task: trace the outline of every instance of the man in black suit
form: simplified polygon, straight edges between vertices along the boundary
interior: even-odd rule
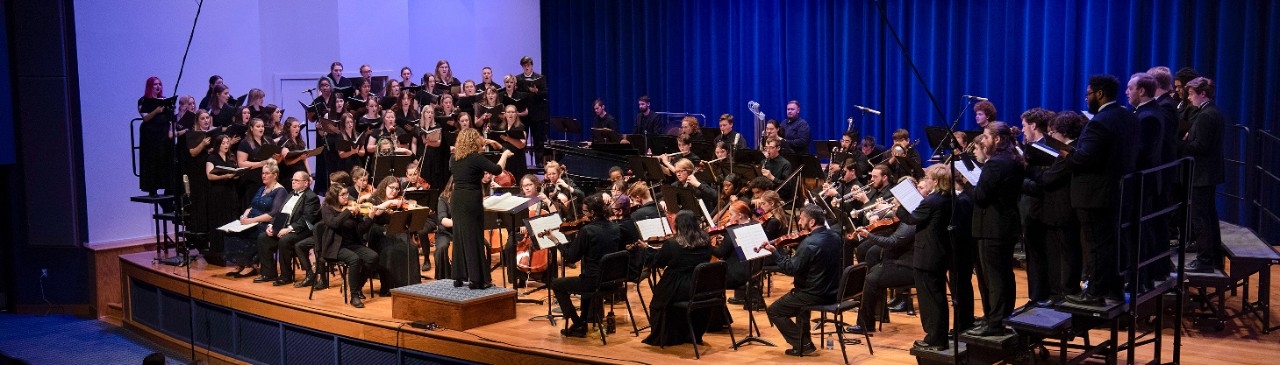
[[[1194,158],[1193,176],[1191,178],[1191,203],[1190,212],[1200,252],[1196,260],[1186,264],[1185,270],[1192,272],[1209,272],[1223,267],[1221,241],[1215,197],[1216,186],[1224,182],[1224,162],[1222,140],[1225,117],[1213,101],[1215,93],[1215,83],[1207,78],[1199,77],[1186,84],[1188,99],[1198,110],[1192,118],[1190,128],[1179,146],[1179,151],[1184,155]]]
[[[925,338],[914,342],[915,347],[928,350],[942,350],[948,348],[947,334],[949,313],[947,306],[946,285],[948,273],[967,279],[968,275],[955,271],[953,255],[957,254],[948,231],[952,218],[950,182],[950,170],[941,164],[926,169],[925,178],[916,183],[917,190],[925,197],[914,211],[909,212],[900,206],[896,214],[904,224],[911,224],[917,227],[913,248],[912,266],[919,300],[919,313]],[[962,316],[964,298],[957,296],[957,315]],[[970,318],[962,318],[960,322],[972,323],[972,304],[967,307]],[[967,303],[973,303],[970,295]]]
[[[1042,218],[1046,209],[1043,191],[1035,188],[1034,184],[1024,183],[1020,205],[1025,207],[1022,219],[1023,233],[1027,264],[1027,293],[1030,303],[1035,306],[1046,307],[1052,304],[1052,297],[1063,295],[1057,286],[1060,263],[1056,254],[1060,249],[1053,244],[1059,243],[1048,239],[1048,229]],[[1025,154],[1027,165],[1027,179],[1041,174],[1053,164],[1054,158],[1047,154],[1040,153],[1035,144],[1046,142],[1049,121],[1053,119],[1054,113],[1042,108],[1033,108],[1021,114],[1023,141],[1021,147]]]
[[[975,156],[983,164],[979,181],[970,188],[974,204],[972,227],[972,235],[978,242],[978,261],[983,274],[979,279],[987,284],[982,296],[985,323],[965,332],[974,336],[997,336],[1005,334],[1003,322],[1013,311],[1016,290],[1012,264],[1014,249],[1021,231],[1018,203],[1025,171],[1025,162],[1016,149],[1016,141],[1011,127],[1002,122],[990,122],[984,129],[984,134],[976,140]]]
[[[784,186],[782,184],[789,176],[793,171],[793,167],[790,162],[780,155],[781,147],[781,141],[777,139],[768,139],[763,144],[765,158],[762,162],[762,168],[761,175],[773,182],[780,196],[784,196],[784,199],[790,198],[794,182],[789,182]]]
[[[1135,115],[1116,103],[1120,81],[1109,75],[1096,75],[1090,77],[1086,91],[1086,100],[1094,117],[1084,128],[1073,152],[1067,156],[1066,167],[1072,174],[1071,200],[1082,229],[1081,240],[1090,261],[1088,275],[1091,283],[1087,290],[1078,295],[1067,296],[1067,300],[1082,305],[1100,306],[1106,303],[1104,299],[1121,299],[1120,286],[1116,262],[1118,253],[1119,231],[1117,227],[1121,205],[1120,182],[1123,175],[1133,171],[1136,161],[1136,145],[1130,138],[1138,135],[1139,126]]]
[[[634,128],[632,133],[646,135],[661,135],[665,133],[663,123],[660,117],[651,110],[651,100],[647,95],[639,97],[637,101],[638,111],[634,123]]]
[[[529,126],[531,139],[535,148],[535,161],[539,164],[543,162],[543,149],[548,137],[550,114],[548,99],[547,81],[544,76],[533,71],[534,62],[530,56],[523,56],[520,61],[523,73],[517,77],[517,90],[526,94],[525,102],[527,107],[528,113],[525,124]]]
[[[1159,104],[1153,97],[1159,93],[1156,78],[1148,73],[1137,73],[1130,77],[1125,91],[1129,104],[1134,107],[1134,111],[1141,126],[1141,137],[1136,142],[1141,144],[1138,155],[1137,169],[1146,169],[1155,167],[1172,160],[1171,156],[1166,156],[1166,150],[1171,150],[1172,141],[1164,137],[1176,127],[1176,117],[1172,109]],[[1142,256],[1144,260],[1168,248],[1167,216],[1161,215],[1146,223],[1140,238]],[[1165,205],[1166,186],[1159,175],[1153,179],[1149,179],[1143,189],[1140,205],[1142,215],[1154,211]],[[1166,259],[1149,264],[1141,273],[1140,284],[1140,292],[1151,286],[1151,279],[1161,280],[1171,271]]]
[[[826,219],[822,207],[811,204],[804,207],[797,222],[798,226],[810,228],[811,232],[796,248],[794,254],[788,254],[776,249],[771,243],[761,247],[774,253],[780,272],[794,277],[794,288],[770,305],[766,309],[769,319],[792,347],[784,352],[788,355],[799,356],[806,355],[816,351],[816,347],[809,337],[809,311],[802,309],[806,306],[834,303],[838,294],[841,274],[841,240],[838,233],[825,227]]]
[[[572,264],[582,260],[582,270],[577,277],[566,277],[554,279],[549,286],[571,326],[561,331],[562,335],[568,337],[585,337],[587,328],[572,301],[571,294],[589,292],[593,290],[601,272],[600,261],[607,254],[619,251],[620,230],[617,223],[608,220],[609,215],[603,197],[603,193],[596,193],[583,200],[583,213],[588,222],[579,232],[571,242],[560,247],[564,253],[564,262]],[[584,304],[592,302],[589,296],[583,295],[581,299]]]
[[[312,235],[312,230],[320,217],[320,202],[318,196],[310,189],[311,177],[307,171],[297,171],[292,177],[290,195],[282,207],[280,217],[275,217],[258,238],[258,249],[262,275],[255,279],[255,283],[273,281],[274,287],[294,283],[294,278],[292,267],[296,244]],[[306,281],[314,283],[314,273],[310,260],[304,257],[300,262],[307,275]],[[273,251],[279,251],[278,261],[272,258]],[[279,272],[277,272],[277,263],[279,263]]]

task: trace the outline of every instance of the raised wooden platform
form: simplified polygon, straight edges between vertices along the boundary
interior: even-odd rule
[[[185,268],[151,264],[154,252],[120,255],[117,282],[125,301],[122,324],[138,333],[185,353],[188,343],[182,339],[191,327],[181,324],[192,319],[180,300],[190,297],[196,299],[195,321],[198,358],[210,358],[216,363],[274,362],[282,363],[304,358],[310,363],[396,363],[395,358],[351,358],[372,349],[396,351],[408,359],[418,353],[433,353],[438,362],[456,361],[505,364],[516,363],[554,364],[559,363],[842,363],[840,350],[819,350],[815,355],[799,358],[783,355],[784,347],[770,347],[753,344],[733,350],[727,333],[705,335],[701,361],[695,361],[691,345],[662,348],[647,345],[623,330],[609,337],[608,346],[602,346],[594,330],[585,338],[564,338],[547,320],[527,320],[546,313],[546,305],[516,304],[516,318],[464,330],[446,326],[434,331],[423,331],[393,317],[393,298],[369,297],[363,310],[345,304],[338,289],[342,279],[335,276],[330,280],[334,288],[315,293],[315,300],[307,300],[308,290],[251,283],[251,278],[235,279],[224,276],[228,269],[199,262],[192,267],[189,296]],[[1189,329],[1184,338],[1182,355],[1184,363],[1218,363],[1223,353],[1230,353],[1234,362],[1266,363],[1280,351],[1280,333],[1261,334],[1256,318],[1244,317],[1229,319],[1226,332],[1204,333]],[[912,342],[923,337],[918,317],[892,312],[891,319],[874,337],[875,356],[868,355],[864,347],[848,347],[850,363],[913,364],[918,360],[910,354]],[[258,348],[292,343],[298,338],[317,338],[327,336],[336,338],[318,351],[334,353],[329,358],[298,350],[279,355],[279,361],[224,355],[219,353],[270,350]],[[136,303],[129,303],[135,296],[159,303],[177,303],[180,313],[169,313],[177,318],[160,323],[148,323],[145,313],[133,313]],[[764,339],[777,344],[785,343],[762,312],[754,312]],[[730,306],[737,334],[746,333],[747,313],[739,306]],[[771,303],[792,287],[790,277],[778,276],[774,279],[774,295],[765,301]],[[1025,301],[1025,271],[1017,270],[1019,304]],[[1110,337],[1104,329],[1089,332],[1094,344]],[[1139,348],[1136,363],[1151,358],[1150,350]],[[619,313],[619,328],[631,328],[624,310]],[[633,301],[638,324],[645,325],[648,320]],[[1228,308],[1239,308],[1240,298],[1228,298]],[[279,328],[264,332],[260,329],[277,321]],[[652,298],[647,285],[642,288],[645,299]],[[1171,356],[1170,346],[1164,347],[1165,360]],[[297,344],[290,349],[317,350]],[[540,298],[547,294],[541,290],[529,297]],[[631,300],[637,300],[632,287]]]

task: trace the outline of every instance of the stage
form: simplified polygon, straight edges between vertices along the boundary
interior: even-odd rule
[[[528,320],[547,313],[546,304],[516,304],[516,318],[463,331],[447,328],[425,331],[393,318],[391,297],[371,297],[365,301],[366,308],[356,309],[342,302],[341,278],[333,276],[330,289],[316,292],[313,300],[308,300],[309,289],[253,283],[251,278],[232,279],[224,275],[229,269],[197,261],[192,268],[189,288],[185,268],[153,264],[153,251],[120,255],[119,281],[123,292],[123,326],[185,353],[191,333],[191,301],[194,297],[196,356],[218,363],[538,363],[588,363],[637,364],[695,363],[692,345],[661,348],[646,345],[630,333],[632,327],[622,302],[615,305],[618,332],[608,336],[608,345],[601,345],[597,331],[584,338],[563,338],[559,333],[563,320],[552,326],[546,319]],[[1280,352],[1280,334],[1263,334],[1256,319],[1247,317],[1230,319],[1222,332],[1200,332],[1188,319],[1182,354],[1184,363],[1236,362],[1241,363],[1269,363],[1270,356]],[[786,344],[761,311],[754,313],[764,339],[782,346],[773,347],[751,344],[733,350],[728,333],[708,333],[700,347],[703,363],[840,363],[842,359],[838,343],[833,350],[820,349],[814,356],[800,358],[783,355]],[[923,336],[918,317],[894,312],[881,331],[870,337],[876,354],[869,355],[864,344],[847,346],[850,363],[913,364],[917,360],[908,353],[913,341]],[[730,306],[735,334],[740,340],[747,332],[747,312],[740,306]],[[765,300],[770,303],[791,288],[791,278],[779,275],[773,279],[773,295]],[[640,327],[648,323],[632,288],[629,296]],[[1019,303],[1025,302],[1025,270],[1017,270]],[[1106,330],[1096,329],[1089,333],[1095,344],[1107,337]],[[1151,359],[1150,346],[1138,348],[1139,363]],[[1240,298],[1228,298],[1227,307],[1238,309]],[[1171,342],[1164,346],[1164,360],[1171,359]],[[542,299],[547,292],[539,291],[523,298]],[[651,298],[648,286],[643,284],[644,298]],[[848,322],[857,314],[850,312]]]

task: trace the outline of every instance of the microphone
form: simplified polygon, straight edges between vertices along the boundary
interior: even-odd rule
[[[983,101],[988,101],[989,99],[984,97],[969,95],[962,95],[962,97],[967,98],[972,100]]]
[[[882,113],[880,111],[862,106],[858,105],[854,105],[855,108],[861,111],[866,113],[870,113],[876,115],[881,115]]]
[[[191,194],[191,189],[189,181],[189,178],[187,174],[182,175],[182,179],[184,190],[186,196],[190,196]]]
[[[313,88],[307,89],[301,92],[302,93],[309,93],[317,90],[319,88],[314,87]]]

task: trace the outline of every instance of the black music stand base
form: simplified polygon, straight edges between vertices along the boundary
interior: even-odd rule
[[[740,347],[754,342],[763,345],[771,347],[777,347],[774,344],[760,337],[761,333],[758,325],[754,317],[753,311],[746,307],[752,305],[753,299],[751,287],[755,285],[763,285],[763,269],[753,275],[752,283],[748,283],[747,287],[744,291],[745,301],[744,309],[747,309],[748,317],[748,332],[746,336],[734,343],[734,347]]]

